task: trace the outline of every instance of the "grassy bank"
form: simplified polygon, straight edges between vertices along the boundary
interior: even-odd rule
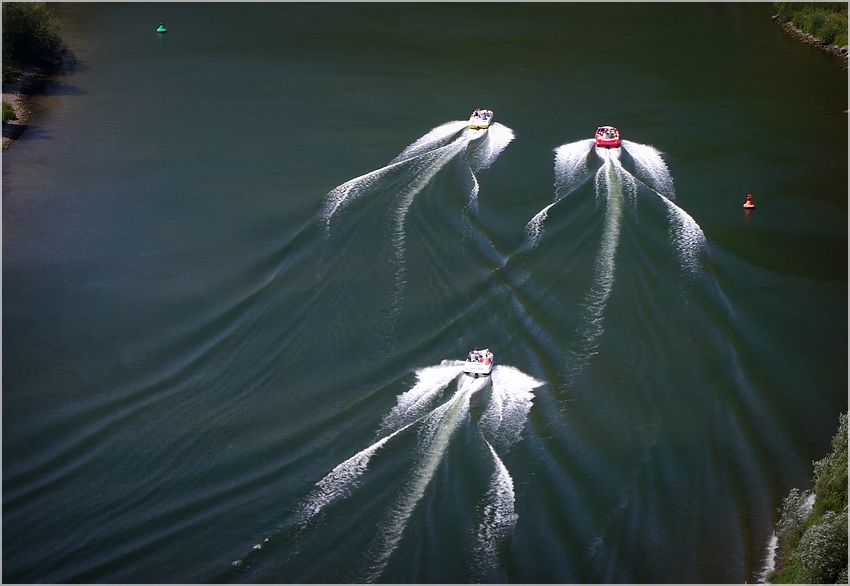
[[[786,3],[774,3],[776,14],[775,18],[784,26],[787,31],[806,41],[813,42],[831,50],[835,53],[845,54],[848,43],[848,3],[816,2],[788,2]],[[842,53],[841,48],[846,49]]]
[[[848,417],[846,413],[840,416],[839,430],[832,440],[832,452],[821,460],[814,462],[813,484],[815,498],[812,506],[812,491],[793,489],[784,501],[780,519],[775,527],[778,540],[776,567],[767,577],[768,583],[848,583]]]

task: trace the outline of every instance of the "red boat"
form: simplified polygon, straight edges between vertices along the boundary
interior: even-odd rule
[[[618,130],[611,126],[601,126],[597,128],[595,138],[597,147],[610,148],[620,148],[620,135]]]

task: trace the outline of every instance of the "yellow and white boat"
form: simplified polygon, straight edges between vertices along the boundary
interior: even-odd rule
[[[469,120],[469,128],[474,129],[487,129],[492,122],[493,117],[493,113],[491,110],[481,109],[476,109],[472,114]]]

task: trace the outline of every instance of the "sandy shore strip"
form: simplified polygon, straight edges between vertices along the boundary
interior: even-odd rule
[[[42,80],[49,75],[49,71],[43,68],[35,67],[28,67],[10,83],[2,82],[2,100],[11,104],[18,119],[9,121],[3,124],[2,137],[2,150],[8,149],[12,142],[20,136],[27,127],[31,112],[28,106],[28,100],[37,82]]]

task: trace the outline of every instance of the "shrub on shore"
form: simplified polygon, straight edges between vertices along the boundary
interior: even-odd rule
[[[839,429],[832,441],[832,452],[821,460],[814,462],[814,483],[815,498],[814,507],[810,508],[810,491],[792,490],[783,502],[780,519],[776,526],[776,532],[779,543],[777,568],[767,576],[768,583],[847,583],[848,571],[848,414],[841,414]]]
[[[5,123],[9,120],[18,119],[12,106],[9,102],[3,101],[2,104],[2,122]]]
[[[61,25],[51,9],[44,2],[2,2],[2,39],[4,80],[17,69],[24,65],[36,64],[57,65],[69,54],[68,49],[61,36]]]
[[[796,28],[824,42],[841,47],[848,45],[848,4],[831,2],[785,2],[774,4],[780,22],[790,22]]]

